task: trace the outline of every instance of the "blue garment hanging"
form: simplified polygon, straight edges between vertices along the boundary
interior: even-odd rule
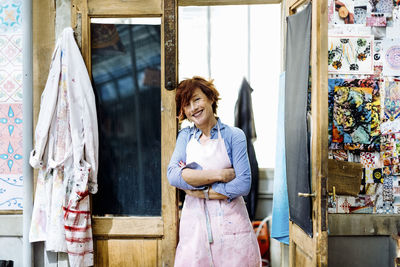
[[[271,227],[271,237],[286,244],[289,244],[289,212],[288,197],[286,177],[286,168],[285,145],[284,119],[285,89],[285,71],[280,76],[280,82],[278,106],[277,132],[276,151],[273,196],[272,224]]]

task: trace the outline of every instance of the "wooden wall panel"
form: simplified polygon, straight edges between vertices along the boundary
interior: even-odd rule
[[[295,244],[299,244],[295,247],[301,246],[301,250],[307,255],[311,257],[315,254],[313,239],[308,236],[300,227],[291,221],[289,223],[290,240]]]
[[[141,16],[156,15],[162,14],[161,4],[161,0],[145,0],[147,1],[139,0],[88,0],[88,7],[89,15],[94,15],[99,17],[104,16],[116,14],[119,16],[130,16],[137,15]]]
[[[312,266],[312,258],[308,257],[300,248],[301,247],[296,246],[295,255],[294,262],[295,260],[296,266],[304,266],[304,267],[308,266]]]
[[[154,238],[163,236],[163,221],[161,217],[142,217],[138,216],[126,217],[107,217],[93,216],[93,231],[94,235],[99,236],[107,236],[111,238],[122,237],[150,237]]]
[[[55,45],[55,1],[38,0],[33,2],[33,91],[33,103],[34,109],[33,113],[34,125],[36,125],[40,107],[40,97],[46,83],[48,75],[52,53]]]
[[[118,267],[127,266],[157,266],[157,257],[155,256],[158,252],[158,241],[155,239],[132,239],[112,239],[108,240],[96,240],[95,245],[96,251],[100,251],[103,253],[96,253],[95,262],[95,266],[103,267],[114,266]]]
[[[33,109],[32,117],[33,115],[33,123],[34,131],[36,126],[40,109],[40,103],[41,95],[44,89],[47,80],[51,58],[55,45],[55,14],[56,12],[55,1],[38,0],[32,2],[32,9],[33,23],[32,27],[33,35]],[[34,193],[35,191],[38,171],[34,169]]]

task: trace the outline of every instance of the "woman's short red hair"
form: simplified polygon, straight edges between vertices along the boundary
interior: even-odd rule
[[[176,90],[176,95],[175,99],[176,103],[176,110],[179,121],[182,121],[187,118],[184,112],[184,107],[188,105],[192,97],[193,93],[197,88],[201,89],[204,94],[213,102],[212,108],[215,115],[218,107],[219,93],[215,87],[212,80],[208,81],[203,78],[198,76],[194,76],[194,77],[190,79],[186,79],[180,82]]]

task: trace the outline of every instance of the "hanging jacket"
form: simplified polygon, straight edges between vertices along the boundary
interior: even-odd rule
[[[97,192],[98,148],[98,128],[94,93],[87,70],[79,49],[75,42],[72,28],[65,28],[57,42],[53,55],[47,82],[41,97],[41,103],[39,116],[35,132],[35,145],[30,157],[30,165],[39,170],[30,233],[30,242],[45,241],[46,251],[68,252],[70,266],[93,266],[93,249],[89,195]]]
[[[243,130],[246,136],[247,142],[247,147],[251,170],[252,181],[251,186],[250,193],[245,197],[246,205],[249,214],[250,220],[254,220],[256,211],[258,191],[259,174],[258,165],[254,148],[253,142],[256,138],[256,134],[253,111],[252,106],[252,101],[251,94],[253,90],[250,86],[246,79],[244,78],[240,89],[238,98],[235,107],[235,126]]]

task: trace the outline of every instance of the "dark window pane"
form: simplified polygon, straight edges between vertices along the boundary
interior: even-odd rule
[[[98,181],[99,187],[98,193],[93,196],[93,215],[106,215],[127,216],[125,215],[161,216],[161,116],[160,112],[161,100],[160,82],[161,78],[160,37],[160,25],[92,24],[92,68],[93,84],[96,96],[99,128],[100,156]]]

